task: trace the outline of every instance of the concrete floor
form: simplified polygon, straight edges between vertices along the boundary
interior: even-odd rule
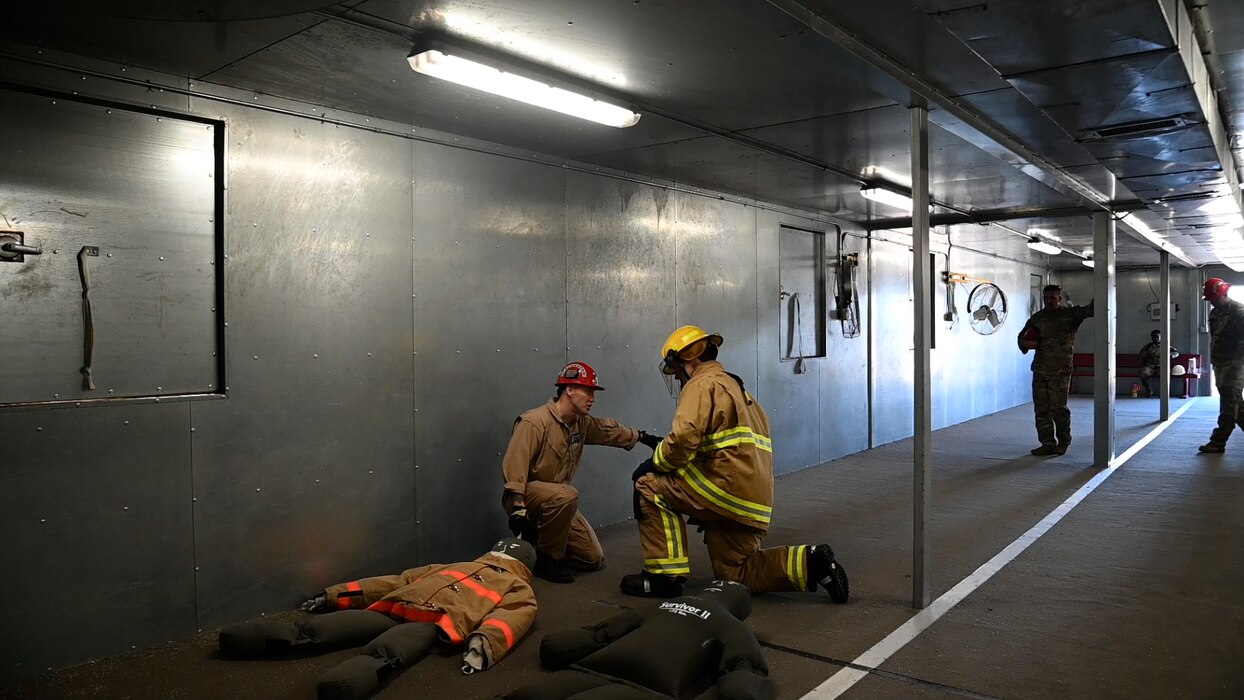
[[[1203,397],[1104,481],[1049,531],[914,638],[838,695],[817,687],[917,614],[911,603],[911,442],[895,443],[780,478],[770,544],[829,542],[851,575],[852,602],[834,606],[824,594],[758,594],[750,623],[764,647],[778,700],[804,698],[1010,698],[1244,698],[1244,605],[1235,598],[1244,592],[1244,438],[1236,438],[1225,455],[1201,455],[1196,450],[1214,426],[1218,401]],[[1066,456],[1036,459],[1027,453],[1036,443],[1029,404],[934,433],[933,597],[938,598],[1013,542],[1101,472],[1092,467],[1092,406],[1090,398],[1072,397],[1075,441]],[[242,663],[217,657],[214,631],[195,638],[59,671],[0,689],[1,698],[314,698],[315,678],[355,650]],[[629,606],[649,604],[618,593],[618,577],[639,570],[640,554],[633,522],[601,531],[610,566],[566,586],[535,580],[541,615],[533,631],[511,656],[486,673],[463,677],[456,654],[429,657],[387,683],[377,698],[488,698],[542,674],[537,662],[538,640],[551,630],[590,624]],[[1158,400],[1119,398],[1115,429],[1119,454],[1157,429]],[[702,582],[709,571],[702,543],[693,548],[693,568]],[[1172,399],[1172,413],[1187,402]]]

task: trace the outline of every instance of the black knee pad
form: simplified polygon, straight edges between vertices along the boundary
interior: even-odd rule
[[[365,653],[382,661],[387,665],[395,667],[408,665],[417,661],[425,655],[435,643],[437,638],[437,627],[428,623],[404,623],[390,629],[373,640],[365,649]]]
[[[269,621],[259,621],[234,624],[221,629],[218,636],[219,648],[222,654],[232,657],[247,658],[267,656],[288,650],[299,637],[298,627],[292,623]]]
[[[379,673],[387,668],[383,661],[371,656],[360,655],[349,658],[323,674],[317,682],[317,700],[362,700],[373,694],[379,685]]]
[[[374,639],[386,631],[400,624],[395,620],[381,613],[364,610],[343,610],[314,617],[298,625],[304,638],[317,645],[325,647],[337,647],[360,646]]]

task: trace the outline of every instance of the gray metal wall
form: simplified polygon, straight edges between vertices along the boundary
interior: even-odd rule
[[[868,447],[869,347],[879,376],[908,378],[873,384],[873,412],[886,441],[910,435],[910,314],[906,248],[848,236],[844,245],[861,255],[861,309],[877,330],[848,340],[835,320],[828,323],[827,354],[801,375],[780,359],[777,244],[781,224],[831,232],[828,223],[728,200],[426,141],[352,128],[197,97],[173,107],[228,122],[227,400],[4,412],[6,443],[0,488],[5,537],[0,556],[22,574],[9,580],[13,606],[0,623],[0,643],[10,650],[0,681],[176,637],[269,611],[286,609],[327,583],[431,561],[473,557],[503,531],[498,465],[514,416],[549,399],[554,374],[568,358],[593,363],[605,387],[594,412],[646,429],[666,431],[674,406],[656,369],[660,345],[673,326],[693,322],[726,336],[721,359],[746,382],[771,415],[779,474],[816,464]],[[584,512],[598,525],[628,517],[628,474],[643,452],[591,448],[578,478]],[[1025,402],[1025,370],[999,362],[995,379],[1006,387],[965,411],[947,397],[944,423]],[[106,93],[136,103],[146,101],[141,87],[108,86]],[[1023,277],[1027,271],[992,259],[991,274]],[[962,346],[989,357],[994,346],[966,337]],[[19,76],[55,88],[63,75]],[[1011,349],[1009,332],[993,341]]]

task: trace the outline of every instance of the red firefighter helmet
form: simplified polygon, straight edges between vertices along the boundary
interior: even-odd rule
[[[1215,278],[1206,279],[1204,289],[1203,298],[1212,302],[1226,297],[1231,285],[1220,278]]]
[[[565,386],[569,385],[582,386],[603,391],[604,387],[598,386],[596,371],[588,364],[576,361],[567,364],[559,373],[554,386]]]

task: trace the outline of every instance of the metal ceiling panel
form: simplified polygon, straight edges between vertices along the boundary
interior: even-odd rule
[[[184,77],[201,77],[319,23],[324,19],[312,15],[272,16],[261,19],[223,23],[210,22],[157,21],[102,15],[97,9],[72,11],[56,3],[11,2],[0,5],[0,38],[54,49],[107,61],[123,66],[136,66]]]
[[[574,3],[563,0],[528,0],[521,2],[411,2],[400,0],[371,0],[357,7],[360,12],[417,29],[438,29],[565,72],[659,108],[663,112],[733,130],[875,107],[891,102],[860,85],[859,76],[840,73],[837,63],[819,60],[817,51],[809,52],[803,25],[764,3],[722,3],[709,0]]]
[[[969,4],[956,0],[919,0],[916,4],[961,38],[974,51],[988,61],[1005,77],[1018,73],[1083,63],[1170,47],[1172,43],[1158,2],[1137,2],[1126,0],[1004,0],[997,2]]]
[[[952,95],[966,95],[1005,87],[1005,83],[992,68],[936,21],[936,17],[920,11],[908,0],[871,0],[867,2],[841,2],[837,0],[807,0],[801,4],[855,35],[881,53],[905,65],[919,66],[922,77]]]
[[[212,81],[305,102],[322,105],[552,155],[572,157],[585,153],[618,150],[700,136],[705,132],[648,114],[631,129],[615,129],[495,96],[415,73],[405,59],[412,45],[403,38],[335,20],[321,24],[211,75]]]

